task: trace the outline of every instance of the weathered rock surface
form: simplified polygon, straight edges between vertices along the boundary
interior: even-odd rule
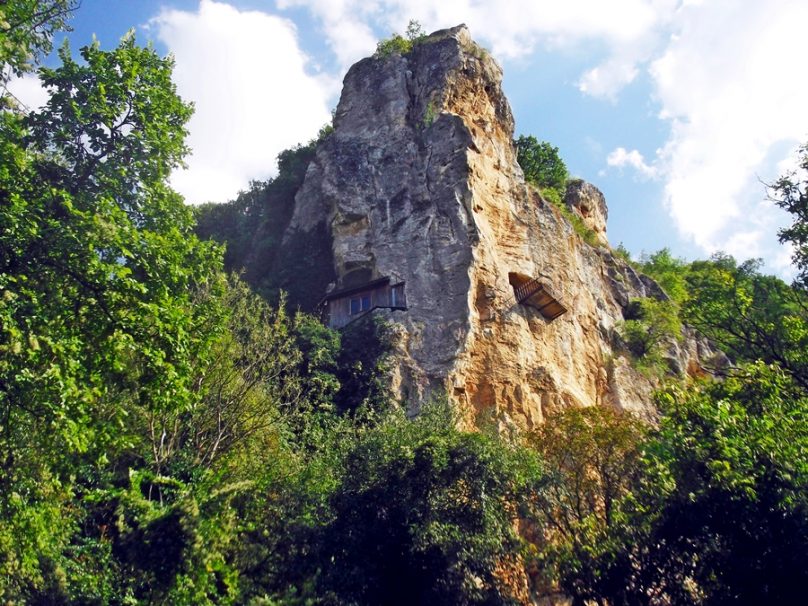
[[[608,213],[605,198],[600,190],[594,186],[582,180],[578,179],[570,182],[567,186],[564,201],[567,206],[581,217],[584,223],[595,235],[598,242],[603,245],[609,245],[606,232]]]
[[[386,276],[405,281],[408,311],[386,312],[399,334],[393,384],[401,400],[413,408],[434,392],[445,390],[472,423],[477,414],[492,414],[523,427],[533,426],[561,407],[602,404],[649,414],[652,382],[633,369],[617,348],[616,329],[631,298],[665,295],[656,283],[634,271],[605,247],[607,208],[602,194],[588,183],[573,183],[565,202],[582,217],[604,246],[593,247],[583,242],[560,212],[526,186],[512,146],[513,118],[500,86],[502,70],[472,39],[464,26],[435,33],[405,56],[364,59],[349,69],[335,117],[334,131],[321,145],[297,196],[294,215],[283,245],[329,233],[332,241],[318,263],[333,265],[339,284],[321,284],[322,291]],[[515,303],[512,282],[536,277],[551,288],[569,311],[550,323],[536,309]],[[670,355],[682,372],[697,372],[708,347],[691,336]]]

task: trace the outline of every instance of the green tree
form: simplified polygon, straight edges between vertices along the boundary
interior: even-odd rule
[[[389,323],[373,315],[368,315],[344,328],[341,334],[341,347],[337,360],[337,376],[341,387],[335,396],[335,403],[340,411],[358,412],[372,415],[387,410],[392,404],[389,387],[389,365],[394,339]]]
[[[417,20],[411,19],[408,23],[407,27],[405,31],[405,36],[409,41],[413,43],[417,43],[424,39],[427,35],[421,24]]]
[[[649,255],[642,255],[639,262],[640,270],[658,282],[668,296],[679,306],[683,305],[688,295],[687,274],[690,265],[683,259],[674,257],[668,248],[664,248]]]
[[[545,572],[577,601],[652,606],[667,604],[752,604],[800,602],[808,576],[803,555],[808,547],[808,424],[808,400],[803,389],[782,369],[759,363],[744,366],[722,382],[707,381],[693,385],[670,384],[655,397],[660,416],[658,427],[649,429],[644,440],[642,427],[609,423],[597,425],[580,422],[581,412],[564,413],[572,418],[541,429],[536,443],[558,476],[545,491],[536,492],[537,520],[549,531],[539,555]],[[600,461],[611,461],[612,505],[607,509]]]
[[[307,387],[306,394],[307,403],[315,410],[331,410],[334,406],[336,397],[341,387],[339,360],[342,342],[341,333],[328,328],[316,317],[299,312],[295,317],[294,326],[294,336],[302,354],[302,360],[299,372]]]
[[[168,475],[188,482],[205,470],[218,470],[239,452],[250,448],[253,442],[263,443],[275,440],[282,413],[290,415],[306,408],[304,401],[310,397],[299,378],[298,370],[303,361],[303,356],[293,336],[293,322],[287,315],[283,299],[275,309],[270,306],[237,277],[231,275],[226,292],[217,303],[225,307],[226,327],[217,337],[205,359],[199,361],[194,369],[195,398],[189,407],[165,409],[143,409],[140,427],[151,454],[151,470],[157,475]]]
[[[798,270],[797,282],[803,289],[808,288],[808,144],[800,148],[798,155],[798,169],[782,176],[770,187],[770,197],[780,207],[792,215],[793,223],[788,227],[779,230],[779,238],[782,243],[787,243],[793,246],[792,259]]]
[[[191,363],[209,341],[208,312],[218,312],[205,306],[205,296],[218,287],[215,276],[219,266],[217,249],[194,238],[191,213],[165,183],[171,169],[178,165],[186,150],[183,140],[190,108],[177,97],[170,79],[171,63],[136,45],[130,36],[115,51],[105,52],[92,45],[81,50],[87,65],[79,65],[62,49],[63,68],[42,71],[43,82],[53,91],[46,107],[24,119],[5,114],[4,151],[12,161],[2,176],[0,279],[5,293],[2,309],[3,325],[2,403],[8,412],[25,410],[42,420],[64,407],[92,405],[123,386],[132,385],[131,396],[153,408],[181,406],[190,397]],[[79,411],[68,416],[75,421],[84,417]]]
[[[545,141],[540,142],[533,136],[520,135],[513,143],[517,154],[517,159],[524,173],[526,181],[535,185],[540,188],[550,188],[555,190],[563,197],[568,175],[567,167],[560,156],[558,148]]]
[[[2,542],[0,560],[11,574],[0,574],[0,594],[6,599],[33,600],[61,577],[65,542],[77,528],[79,511],[68,502],[84,483],[96,481],[111,458],[141,451],[136,410],[162,411],[187,409],[196,399],[193,368],[205,357],[222,326],[223,308],[215,303],[222,288],[219,249],[194,237],[191,213],[167,184],[167,177],[185,155],[185,125],[192,109],[180,100],[171,81],[172,62],[136,45],[131,34],[113,51],[101,51],[97,44],[80,49],[84,63],[73,60],[66,46],[61,49],[62,67],[41,70],[41,78],[51,95],[45,107],[24,117],[11,111],[0,114],[0,432],[2,490],[0,500],[7,540]]]
[[[808,387],[808,322],[806,294],[802,291],[791,287],[778,278],[761,274],[759,261],[750,260],[739,265],[731,256],[717,255],[710,260],[694,262],[687,276],[687,287],[691,295],[683,308],[683,319],[713,341],[736,362],[750,362],[758,360],[778,364],[793,376],[800,386]]]
[[[633,527],[646,529],[634,535],[636,560],[645,562],[630,583],[640,594],[660,596],[654,603],[752,604],[801,602],[808,575],[804,562],[808,539],[808,405],[804,390],[779,368],[760,363],[744,367],[742,371],[722,382],[709,382],[687,390],[673,385],[658,395],[657,403],[663,414],[659,429],[645,449],[646,479]]]
[[[664,359],[668,344],[673,341],[682,340],[681,325],[675,304],[670,301],[661,301],[651,298],[639,298],[631,301],[625,314],[627,318],[618,329],[628,349],[634,357],[640,367],[654,373],[662,373],[666,371]]]
[[[292,234],[285,245],[281,246],[293,214],[295,195],[302,184],[308,167],[315,155],[316,149],[330,135],[330,126],[323,126],[316,140],[282,151],[278,156],[279,175],[265,182],[253,181],[247,191],[241,192],[235,200],[221,204],[209,203],[196,208],[197,233],[201,239],[212,239],[226,246],[225,267],[228,272],[241,272],[244,280],[273,304],[279,300],[281,291],[285,292],[291,309],[299,308],[312,312],[324,293],[325,285],[334,280],[329,234],[308,235]]]
[[[622,501],[639,486],[641,446],[647,427],[630,415],[608,408],[590,407],[566,409],[548,418],[544,424],[528,435],[528,442],[541,456],[549,472],[549,481],[532,496],[529,519],[540,529],[542,539],[536,551],[536,562],[540,577],[547,583],[558,586],[573,599],[574,604],[607,596],[620,597],[626,568],[630,568],[629,554],[616,539],[625,523],[625,515],[621,508]],[[624,603],[622,597],[613,603]]]
[[[520,540],[514,529],[517,509],[527,489],[541,477],[537,459],[527,450],[510,445],[493,436],[457,431],[456,420],[446,405],[426,406],[418,418],[408,421],[400,412],[387,417],[382,423],[359,434],[342,460],[342,479],[329,500],[332,513],[328,524],[316,531],[316,559],[306,565],[316,565],[318,592],[340,603],[382,604],[516,604],[519,587],[507,573],[517,571]]]
[[[0,86],[3,90],[0,99],[4,99],[8,93],[5,87],[13,74],[19,76],[31,70],[39,58],[52,50],[52,39],[55,32],[67,28],[67,20],[78,5],[80,0],[14,0],[0,4],[0,65],[3,69],[0,73]]]
[[[426,38],[426,34],[419,22],[415,20],[409,20],[404,36],[394,33],[389,37],[378,42],[376,52],[376,56],[381,57],[386,57],[392,54],[406,54],[412,51],[415,45],[419,44]]]

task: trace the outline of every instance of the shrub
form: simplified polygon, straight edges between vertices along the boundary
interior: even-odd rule
[[[656,280],[664,290],[678,305],[682,305],[687,297],[687,285],[686,280],[690,265],[683,259],[674,257],[668,248],[664,248],[650,255],[642,254],[639,265],[642,272]]]
[[[539,453],[547,466],[550,475],[545,485],[533,495],[528,517],[541,531],[541,539],[536,546],[536,564],[540,580],[557,585],[578,604],[605,594],[612,595],[623,579],[621,567],[627,558],[614,541],[615,533],[622,527],[624,517],[620,509],[621,502],[635,490],[639,479],[641,447],[647,429],[643,423],[632,416],[609,407],[564,408],[547,418],[546,422],[527,436],[528,444]]]
[[[410,20],[403,36],[397,33],[393,33],[390,38],[382,39],[377,45],[375,56],[380,57],[387,57],[393,54],[404,55],[412,51],[415,45],[419,44],[426,38],[426,34],[418,21],[414,20]]]
[[[663,357],[666,344],[673,340],[681,340],[681,324],[675,304],[670,301],[661,301],[651,298],[632,299],[625,313],[627,319],[622,324],[619,329],[627,347],[637,363],[638,368],[656,375],[665,374],[666,366]]]
[[[517,505],[541,474],[537,457],[526,449],[512,446],[495,436],[456,430],[457,420],[447,403],[426,406],[419,417],[409,421],[401,413],[389,415],[381,424],[359,435],[342,460],[342,481],[329,500],[333,512],[329,524],[317,530],[318,592],[336,598],[336,603],[377,604],[514,604],[513,588],[503,583],[499,573],[511,562],[521,543],[514,526]]]
[[[520,136],[513,142],[516,149],[517,160],[523,170],[526,181],[542,188],[553,188],[563,195],[568,177],[568,170],[560,156],[558,148],[545,141],[539,142],[534,136]]]

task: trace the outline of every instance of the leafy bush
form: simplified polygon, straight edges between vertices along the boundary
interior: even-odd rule
[[[514,529],[516,509],[528,489],[542,477],[536,456],[525,449],[509,445],[495,436],[463,432],[456,429],[457,420],[446,403],[426,406],[419,417],[408,421],[400,411],[387,415],[380,424],[356,435],[340,461],[339,482],[329,499],[331,515],[327,525],[314,529],[314,546],[303,567],[320,573],[314,578],[319,596],[332,596],[334,603],[379,604],[514,604],[513,590],[499,576],[519,550],[520,540]]]
[[[560,156],[558,148],[545,141],[540,142],[533,136],[526,136],[520,135],[513,143],[517,153],[517,160],[523,171],[526,181],[540,188],[552,188],[556,190],[563,196],[568,176],[567,168]]]
[[[620,333],[639,368],[658,376],[668,371],[664,358],[666,346],[671,340],[682,340],[681,325],[676,306],[671,301],[661,301],[651,298],[640,298],[631,301],[625,313],[626,319],[619,328]]]
[[[657,281],[669,297],[679,306],[683,305],[688,295],[687,276],[690,265],[683,259],[674,257],[668,248],[663,248],[655,253],[641,256],[638,266],[639,270]]]
[[[566,528],[572,522],[575,533],[563,532],[539,553],[565,590],[577,599],[603,603],[660,606],[666,604],[698,604],[702,605],[800,603],[808,576],[803,557],[808,547],[808,504],[804,487],[808,478],[808,401],[804,390],[779,368],[753,363],[721,382],[668,386],[655,397],[660,416],[659,425],[639,441],[604,424],[602,439],[592,441],[592,427],[579,422],[563,423],[557,437],[552,428],[541,428],[552,435],[540,441],[551,468],[559,469],[561,487],[549,486],[549,496],[557,496],[549,526]],[[617,496],[612,505],[611,523],[604,523],[605,503],[598,508],[587,490],[600,476],[603,463],[615,461]],[[592,472],[569,473],[583,469],[591,460]]]
[[[713,341],[735,362],[762,360],[768,363],[776,363],[791,374],[800,385],[808,389],[808,296],[802,288],[793,288],[777,277],[760,274],[760,261],[751,260],[740,264],[731,256],[718,254],[708,261],[693,262],[687,276],[687,285],[690,295],[683,309],[683,319]]]
[[[705,605],[799,603],[803,598],[808,575],[804,555],[808,550],[808,424],[808,401],[804,393],[783,370],[760,363],[744,367],[733,377],[687,389],[671,386],[657,396],[656,402],[662,414],[659,430],[645,448],[644,464],[647,479],[635,512],[635,527],[647,529],[633,538],[639,542],[635,550],[645,562],[634,582],[640,592],[655,587],[668,593],[668,603],[700,603]]]
[[[619,594],[623,578],[619,568],[627,563],[628,554],[616,552],[613,534],[624,524],[625,517],[620,508],[621,502],[637,488],[640,476],[640,461],[642,443],[648,428],[633,416],[605,407],[565,408],[547,418],[542,426],[528,434],[528,444],[541,455],[548,470],[548,480],[531,498],[528,518],[540,529],[541,539],[535,547],[535,567],[543,585],[555,584],[576,600],[593,600],[601,596]]]
[[[422,123],[423,128],[427,128],[433,124],[439,112],[438,111],[437,106],[434,100],[430,100],[425,109],[423,118]]]
[[[404,55],[412,50],[412,43],[399,34],[394,34],[389,38],[382,40],[377,44],[376,55],[380,57],[388,57],[394,54]]]
[[[346,412],[375,415],[387,411],[392,404],[389,391],[389,370],[390,356],[394,343],[389,324],[375,314],[369,314],[344,327],[341,336],[342,342],[337,365],[340,388],[335,396],[334,401],[338,409]]]
[[[380,57],[388,57],[394,54],[404,55],[412,51],[415,45],[419,44],[426,38],[426,34],[418,21],[414,20],[410,20],[406,29],[404,36],[396,33],[392,34],[390,38],[381,40],[377,45],[375,56]]]

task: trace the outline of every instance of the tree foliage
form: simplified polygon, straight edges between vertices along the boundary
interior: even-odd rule
[[[791,374],[800,385],[808,388],[808,318],[805,293],[790,286],[778,278],[760,274],[760,261],[748,261],[739,265],[731,256],[717,255],[710,260],[693,262],[687,278],[689,298],[683,309],[683,319],[717,344],[734,360],[739,362],[761,360],[768,363],[776,363]]]
[[[674,386],[661,393],[656,400],[663,414],[660,429],[646,448],[645,462],[649,479],[643,490],[644,501],[638,526],[648,528],[640,544],[647,562],[638,585],[646,590],[667,593],[671,602],[713,604],[740,603],[788,603],[800,600],[808,574],[803,558],[808,546],[808,504],[805,488],[808,477],[808,403],[804,390],[779,368],[755,363],[722,383],[711,383],[686,391]]]
[[[519,580],[517,559],[521,541],[513,528],[520,501],[541,475],[537,459],[528,450],[508,444],[494,436],[463,432],[456,429],[457,420],[444,403],[427,406],[416,420],[407,420],[399,411],[385,414],[377,425],[369,426],[350,437],[329,471],[338,480],[328,488],[328,514],[304,536],[311,547],[293,550],[300,556],[289,564],[299,571],[305,571],[322,603],[389,604],[512,604],[525,586],[513,582],[512,574]]]
[[[419,22],[415,20],[409,20],[404,36],[395,32],[388,38],[378,41],[375,57],[387,57],[393,54],[403,55],[412,51],[414,47],[422,42],[426,37],[426,33]]]
[[[83,65],[72,59],[66,46],[59,52],[64,66],[40,72],[51,98],[43,108],[26,116],[7,111],[0,115],[0,288],[3,294],[0,304],[0,442],[2,446],[2,505],[16,531],[3,547],[3,559],[18,572],[2,578],[16,580],[0,593],[50,591],[62,556],[61,549],[79,521],[66,500],[113,455],[138,447],[137,409],[153,415],[187,409],[194,400],[193,367],[208,351],[223,309],[214,302],[223,285],[217,276],[220,263],[217,248],[194,237],[190,212],[165,181],[186,150],[183,141],[190,108],[178,98],[170,79],[172,63],[136,45],[130,35],[113,51],[101,51],[97,45],[82,48]]]
[[[290,307],[312,312],[323,295],[323,286],[334,280],[330,234],[317,232],[294,234],[281,246],[293,214],[295,195],[302,184],[309,164],[314,158],[317,147],[327,139],[331,131],[331,126],[324,126],[315,140],[283,151],[278,155],[278,176],[265,182],[252,181],[248,190],[240,193],[235,200],[222,204],[208,203],[195,208],[197,222],[196,233],[203,239],[211,239],[225,245],[225,267],[227,271],[242,273],[244,280],[271,302],[278,302],[281,291],[286,292]]]
[[[787,211],[792,217],[792,224],[788,227],[781,229],[778,234],[780,242],[790,244],[793,248],[792,259],[798,270],[797,282],[803,290],[808,288],[808,145],[803,145],[798,152],[798,169],[781,176],[770,188],[770,196],[779,207]]]
[[[608,419],[613,413],[573,411],[541,428],[534,443],[556,475],[546,490],[536,493],[536,519],[545,532],[545,544],[539,547],[540,579],[548,575],[579,604],[586,600],[635,605],[798,602],[807,576],[802,555],[808,545],[808,506],[805,489],[808,470],[808,434],[805,423],[808,407],[804,389],[780,368],[759,363],[747,366],[722,382],[711,381],[689,386],[671,384],[657,395],[660,418],[658,427],[645,430],[630,420]]]
[[[0,85],[3,89],[2,98],[7,94],[5,87],[12,75],[19,76],[31,70],[40,57],[51,51],[53,35],[60,30],[67,29],[69,17],[79,4],[79,0],[15,0],[0,4],[0,65],[3,69],[0,73]]]
[[[204,298],[217,287],[211,275],[219,267],[215,248],[193,237],[191,214],[164,181],[184,152],[184,124],[191,112],[175,95],[170,80],[171,64],[128,38],[114,51],[104,52],[93,46],[81,50],[87,65],[77,65],[63,48],[64,67],[43,72],[43,80],[53,91],[46,107],[24,118],[4,114],[4,155],[11,160],[2,176],[2,252],[0,272],[4,292],[3,325],[2,403],[7,415],[25,412],[44,422],[67,407],[74,422],[85,417],[81,410],[104,399],[110,386],[138,385],[130,396],[155,408],[182,406],[191,391],[189,365],[206,344],[206,331],[199,329],[211,319]],[[92,438],[72,436],[69,450],[83,449],[81,442]]]
[[[682,340],[682,326],[675,305],[670,301],[662,301],[647,297],[632,300],[624,313],[627,319],[619,327],[620,333],[629,351],[635,359],[640,368],[658,374],[666,373],[664,357],[671,342]]]
[[[683,305],[688,296],[689,289],[686,281],[690,265],[683,259],[674,257],[668,248],[664,248],[654,253],[640,256],[639,267],[641,271],[654,279],[663,289],[668,296],[679,306]]]
[[[518,161],[523,171],[526,181],[535,185],[540,188],[550,188],[556,190],[563,196],[568,176],[567,168],[560,156],[558,148],[545,141],[540,142],[533,136],[520,135],[514,142]]]
[[[627,566],[628,554],[617,551],[614,535],[626,521],[620,505],[637,486],[640,474],[639,460],[646,427],[628,414],[621,414],[609,408],[591,407],[582,409],[572,408],[554,415],[528,437],[528,443],[540,453],[548,471],[549,481],[532,496],[530,520],[540,529],[544,546],[537,551],[535,564],[544,583],[555,583],[578,603],[607,595],[620,596],[623,581],[622,570]]]

